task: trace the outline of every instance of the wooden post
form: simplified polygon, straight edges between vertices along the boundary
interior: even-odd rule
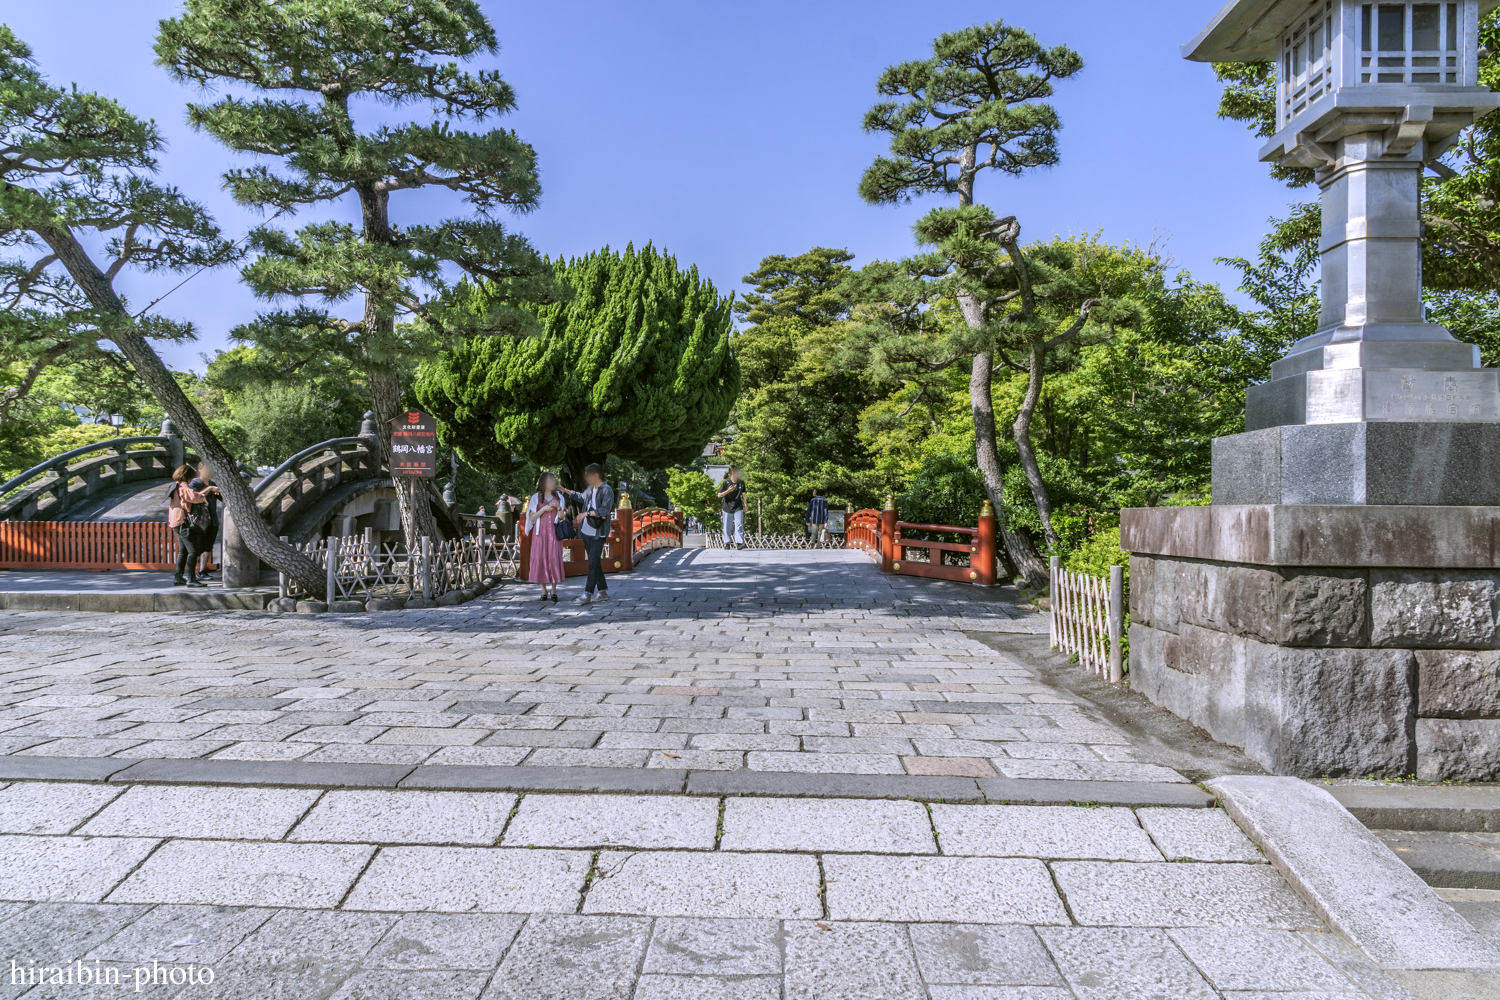
[[[339,536],[329,535],[327,539],[325,563],[326,577],[326,588],[325,601],[332,602],[337,600],[337,587],[339,560]]]
[[[422,562],[422,595],[424,599],[432,599],[433,590],[432,555],[432,542],[430,537],[423,535],[421,544]]]
[[[621,542],[618,547],[611,545],[612,549],[619,554],[615,555],[613,561],[618,564],[619,571],[626,572],[632,571],[634,567],[634,537],[635,527],[633,501],[628,493],[622,493],[616,512],[615,523]]]
[[[880,542],[881,572],[892,573],[897,557],[895,541],[896,535],[897,514],[894,497],[888,495],[881,513],[880,528]]]
[[[1109,617],[1110,651],[1109,667],[1111,683],[1120,683],[1123,679],[1122,635],[1123,629],[1123,567],[1118,565],[1110,566]]]
[[[985,499],[978,520],[974,546],[971,550],[970,581],[981,586],[994,586],[996,582],[997,546],[997,521],[990,501]]]
[[[1060,641],[1058,624],[1063,596],[1060,588],[1061,574],[1061,558],[1055,555],[1050,558],[1049,588],[1050,632],[1050,646],[1056,649]]]
[[[278,581],[279,597],[284,598],[289,597],[289,584],[287,575],[284,573],[278,573]],[[288,543],[288,536],[283,535],[278,538],[283,543]]]
[[[529,557],[532,541],[531,533],[526,530],[524,517],[517,518],[514,526],[519,538],[517,579],[523,581],[528,580]]]
[[[480,580],[487,575],[487,535],[485,522],[480,521],[477,530],[476,563]]]

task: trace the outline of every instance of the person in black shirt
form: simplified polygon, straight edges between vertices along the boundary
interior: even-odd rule
[[[732,466],[722,487],[717,494],[721,502],[721,513],[723,540],[725,547],[744,548],[744,523],[746,508],[747,491],[738,466]]]

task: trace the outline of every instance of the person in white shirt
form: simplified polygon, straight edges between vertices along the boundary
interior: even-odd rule
[[[602,466],[590,463],[583,471],[588,487],[584,492],[561,490],[581,504],[582,510],[576,521],[578,532],[584,542],[589,568],[584,594],[574,602],[581,605],[609,600],[608,587],[602,568],[602,554],[610,532],[611,515],[615,505],[614,492],[604,480]]]

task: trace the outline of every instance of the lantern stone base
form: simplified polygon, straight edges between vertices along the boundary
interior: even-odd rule
[[[1210,507],[1136,509],[1122,512],[1122,546],[1131,552],[1130,680],[1134,689],[1278,773],[1306,777],[1345,775],[1479,781],[1500,779],[1500,507],[1222,505]]]
[[[1500,422],[1436,421],[1399,421],[1320,424],[1289,424],[1217,438],[1213,442],[1212,489],[1214,504],[1411,505],[1500,505]]]

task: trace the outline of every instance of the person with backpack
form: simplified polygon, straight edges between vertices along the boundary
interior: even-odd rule
[[[527,579],[542,586],[542,602],[557,602],[557,584],[564,579],[563,548],[557,525],[569,528],[564,499],[558,487],[556,476],[548,471],[540,475],[536,493],[528,501],[525,510],[524,532],[531,537]]]
[[[584,594],[574,602],[580,606],[610,600],[606,580],[602,568],[602,555],[610,533],[611,516],[615,506],[614,490],[604,481],[602,466],[590,463],[583,471],[588,488],[582,492],[564,489],[560,490],[580,503],[582,510],[574,523],[579,535],[583,539],[589,568]]]
[[[198,547],[200,554],[200,577],[207,576],[216,571],[213,567],[213,549],[221,528],[221,521],[218,509],[220,501],[220,494],[213,482],[211,468],[207,463],[200,461],[197,467],[197,477],[188,485],[194,490],[204,495],[207,515],[205,526],[201,529]]]
[[[195,478],[195,469],[185,463],[172,473],[173,485],[167,494],[168,526],[177,536],[178,548],[174,586],[207,587],[206,583],[199,580],[197,570],[204,530],[208,525],[207,494],[210,490],[216,495],[219,488],[210,486],[203,491],[195,490],[191,484]]]
[[[746,508],[746,488],[738,466],[731,466],[727,473],[727,477],[717,495],[721,502],[722,535],[724,548],[744,549],[744,524]]]

